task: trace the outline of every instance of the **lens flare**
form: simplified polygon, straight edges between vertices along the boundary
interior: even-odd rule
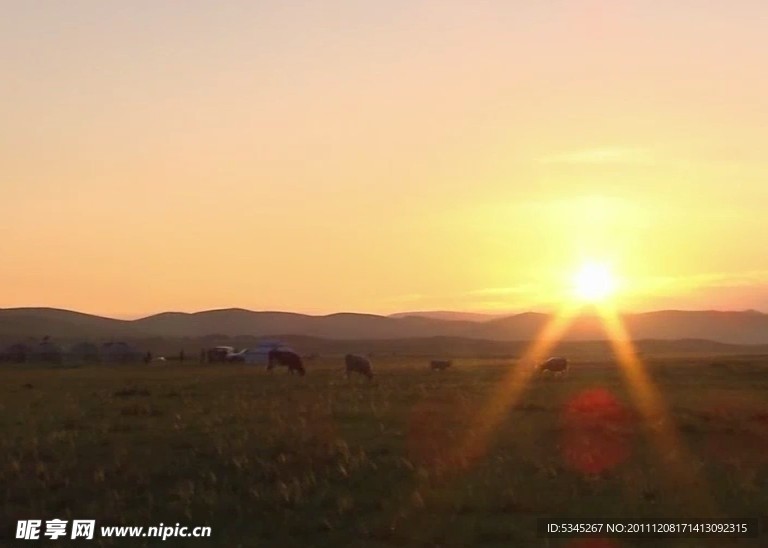
[[[635,427],[632,415],[610,391],[602,388],[592,388],[580,392],[567,403],[562,414],[563,433],[561,450],[563,458],[568,466],[584,474],[595,475],[614,468],[631,457],[631,440]]]

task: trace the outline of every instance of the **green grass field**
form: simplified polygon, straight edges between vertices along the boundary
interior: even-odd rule
[[[307,377],[295,377],[281,370],[271,374],[252,366],[150,366],[55,368],[4,365],[0,370],[0,420],[2,425],[0,527],[9,546],[34,545],[32,541],[12,541],[16,519],[96,519],[98,524],[149,526],[160,524],[211,525],[212,540],[168,539],[95,540],[78,545],[127,546],[590,546],[767,546],[768,541],[694,540],[587,542],[536,537],[536,517],[575,517],[585,520],[686,516],[679,489],[668,481],[662,461],[649,442],[652,427],[634,412],[623,377],[612,363],[576,363],[566,379],[537,378],[505,415],[486,452],[474,460],[458,462],[449,458],[463,442],[480,409],[511,363],[463,360],[446,372],[429,372],[426,360],[375,360],[377,377],[372,384],[361,378],[344,379],[339,360],[322,359],[309,364]],[[647,366],[669,409],[668,423],[691,456],[689,465],[701,480],[696,487],[713,498],[719,516],[736,518],[768,516],[768,359],[701,358],[658,361]],[[40,544],[63,547],[68,541],[48,541]]]

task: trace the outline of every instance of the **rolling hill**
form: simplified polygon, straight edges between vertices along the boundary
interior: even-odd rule
[[[511,314],[497,314],[454,311],[415,311],[413,312],[404,312],[391,314],[387,317],[395,318],[416,317],[420,317],[444,320],[459,321],[468,321],[481,322],[508,316]]]
[[[167,312],[135,320],[121,320],[50,308],[0,309],[0,341],[8,342],[29,337],[51,336],[63,339],[113,339],[182,338],[292,335],[337,340],[376,340],[448,337],[494,341],[528,341],[536,338],[551,317],[540,313],[525,313],[482,321],[474,320],[448,320],[414,315],[388,316],[348,313],[315,316],[284,312],[235,309],[213,310],[194,313]],[[660,311],[624,315],[625,325],[634,339],[672,340],[687,339],[703,339],[730,344],[768,344],[768,315],[755,311],[733,312],[709,311]],[[606,337],[600,320],[592,315],[577,318],[563,338],[568,341],[604,340]]]

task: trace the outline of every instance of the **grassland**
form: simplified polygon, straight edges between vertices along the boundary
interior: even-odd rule
[[[308,376],[301,378],[248,366],[155,366],[54,368],[38,366],[3,366],[0,370],[0,486],[0,527],[7,545],[35,544],[11,539],[16,519],[96,519],[100,523],[152,526],[158,524],[211,525],[214,538],[200,541],[135,539],[128,541],[95,540],[81,545],[124,546],[570,546],[760,546],[760,541],[697,540],[581,542],[537,538],[534,521],[541,516],[595,519],[685,516],[677,491],[665,479],[663,467],[649,444],[648,424],[634,412],[623,378],[613,363],[576,362],[568,379],[536,379],[496,429],[486,452],[475,460],[458,464],[447,458],[461,444],[485,400],[512,364],[464,359],[444,373],[428,372],[425,360],[394,359],[376,362],[376,381],[343,378],[338,360],[323,359],[310,363]],[[647,365],[670,411],[668,421],[692,456],[690,464],[723,517],[764,517],[768,514],[768,359],[707,358],[652,361]],[[65,546],[67,541],[46,541],[46,545]]]

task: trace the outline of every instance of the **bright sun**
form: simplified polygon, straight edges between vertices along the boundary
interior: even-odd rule
[[[597,262],[587,262],[576,273],[573,279],[573,285],[575,296],[579,299],[586,302],[601,302],[614,295],[616,289],[616,285],[613,274],[605,264]]]

